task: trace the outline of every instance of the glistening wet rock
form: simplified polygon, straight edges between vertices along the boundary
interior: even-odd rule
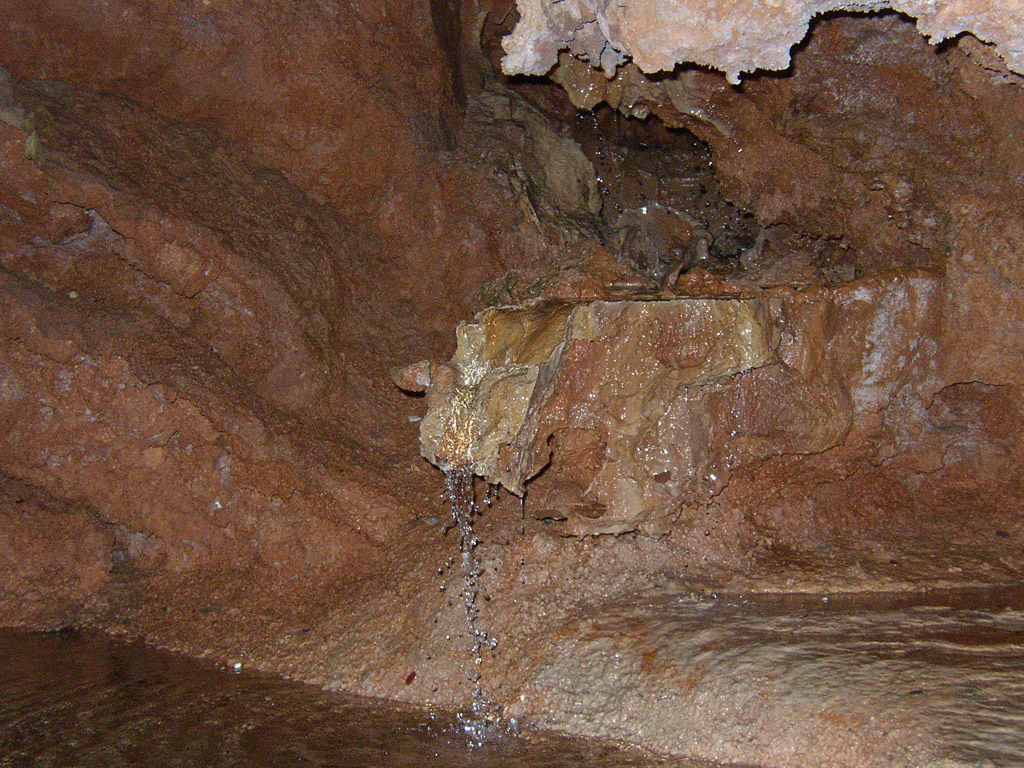
[[[485,479],[522,495],[527,482],[540,474],[534,512],[568,522],[564,532],[581,535],[663,530],[686,508],[705,505],[722,492],[737,469],[775,455],[820,453],[840,444],[854,423],[883,407],[895,392],[909,386],[928,389],[939,362],[927,338],[937,325],[936,277],[924,273],[868,280],[832,289],[762,291],[752,296],[534,304],[486,310],[458,328],[458,350],[450,363],[420,363],[398,373],[400,387],[428,391],[428,410],[421,423],[421,449],[425,458],[444,469],[466,466]]]

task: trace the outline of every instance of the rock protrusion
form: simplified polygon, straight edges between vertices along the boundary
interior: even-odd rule
[[[564,522],[561,531],[573,535],[617,534],[632,531],[661,532],[685,511],[706,507],[727,487],[735,473],[772,457],[820,454],[841,445],[852,428],[871,419],[900,392],[930,397],[942,362],[921,340],[936,332],[941,315],[934,276],[924,272],[865,280],[834,288],[770,289],[752,295],[567,303],[545,302],[488,309],[457,329],[458,349],[450,363],[416,363],[395,376],[401,387],[428,392],[420,434],[422,455],[446,472],[462,467],[521,496],[529,480],[535,514]]]
[[[582,496],[593,506],[608,511],[607,519],[580,528],[581,533],[616,533],[633,529],[642,518],[669,512],[674,499],[646,478],[660,471],[636,473],[636,442],[670,410],[675,400],[688,397],[687,390],[765,365],[772,359],[775,342],[766,303],[758,299],[686,299],[657,301],[600,301],[585,303],[547,303],[488,309],[458,328],[458,349],[450,364],[418,363],[396,374],[396,383],[408,390],[426,390],[429,407],[421,422],[421,449],[425,458],[446,471],[467,466],[484,479],[522,495],[527,481],[542,471],[552,458],[551,440],[563,429],[591,431],[599,440],[605,457]]]

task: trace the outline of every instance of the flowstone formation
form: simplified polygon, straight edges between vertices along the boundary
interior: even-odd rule
[[[635,478],[629,456],[632,444],[659,415],[658,403],[666,405],[682,390],[763,365],[768,361],[773,344],[764,305],[756,300],[683,299],[672,301],[623,301],[579,303],[539,303],[528,306],[489,309],[458,328],[458,351],[450,364],[421,363],[405,371],[400,382],[406,389],[427,388],[431,406],[421,423],[422,455],[444,469],[454,464],[466,466],[486,480],[523,496],[526,481],[542,470],[552,459],[548,441],[566,418],[566,396],[591,403],[587,413],[579,412],[561,428],[592,433],[602,444],[603,461],[583,497],[600,512],[583,518],[608,518],[580,527],[580,533],[619,533],[665,514],[667,484]],[[597,371],[588,381],[579,374]]]
[[[555,65],[559,51],[566,50],[612,77],[619,66],[631,60],[644,72],[672,71],[678,63],[691,63],[723,70],[731,82],[738,83],[741,73],[759,69],[782,70],[789,66],[791,48],[803,39],[814,16],[839,10],[867,12],[893,9],[916,18],[919,31],[935,44],[969,31],[995,45],[1011,69],[1024,73],[1024,40],[1019,27],[1019,6],[1011,0],[960,0],[938,4],[930,0],[806,0],[795,2],[747,3],[708,3],[697,0],[639,0],[628,3],[597,0],[516,0],[521,20],[504,44],[507,54],[501,65],[508,74],[546,74]]]
[[[420,427],[422,456],[447,472],[458,466],[522,496],[529,480],[536,478],[535,514],[565,522],[564,533],[587,535],[663,531],[683,512],[707,505],[726,488],[736,470],[772,456],[820,453],[841,443],[854,424],[884,406],[893,391],[927,387],[938,361],[921,335],[936,323],[936,277],[922,273],[866,280],[831,289],[770,289],[739,295],[583,302],[543,302],[488,309],[458,327],[458,351],[449,363],[422,362],[401,371],[396,380],[405,390],[426,391],[428,408]]]

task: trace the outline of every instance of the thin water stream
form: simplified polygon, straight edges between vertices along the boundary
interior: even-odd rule
[[[479,580],[483,570],[476,553],[479,540],[473,531],[473,520],[478,511],[475,499],[474,476],[469,468],[458,468],[446,472],[446,495],[452,508],[452,525],[458,527],[460,538],[460,554],[463,579],[462,597],[465,610],[467,630],[471,641],[469,651],[470,661],[467,675],[473,684],[471,713],[461,717],[467,734],[478,743],[482,743],[486,738],[489,729],[497,724],[497,709],[484,695],[481,682],[481,668],[483,661],[483,648],[496,648],[497,638],[492,637],[478,625],[479,611],[478,598],[480,589]]]

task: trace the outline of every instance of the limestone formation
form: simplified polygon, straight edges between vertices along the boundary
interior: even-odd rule
[[[736,469],[774,455],[820,453],[839,444],[855,421],[880,409],[900,390],[926,387],[939,361],[918,344],[920,333],[937,328],[936,277],[923,274],[862,281],[836,289],[805,292],[781,288],[745,298],[731,297],[551,303],[488,309],[458,327],[458,349],[450,364],[418,363],[397,377],[403,388],[428,392],[428,409],[420,424],[423,457],[445,470],[468,466],[478,476],[522,496],[527,482],[541,473],[537,512],[568,521],[565,532],[582,535],[662,530],[683,511],[710,503],[727,485]]]
[[[758,70],[782,70],[789,66],[791,49],[805,37],[812,18],[834,10],[870,12],[892,9],[916,18],[919,31],[935,44],[966,32],[995,45],[1011,70],[1024,74],[1024,19],[1015,0],[959,0],[937,3],[932,0],[810,0],[761,3],[733,2],[709,3],[698,0],[637,0],[627,3],[600,0],[516,0],[521,20],[504,44],[507,54],[502,63],[506,73],[547,74],[556,63],[560,51],[566,50],[612,77],[619,65],[632,60],[645,73],[673,70],[677,64],[694,64],[720,69],[735,84],[743,73]]]

